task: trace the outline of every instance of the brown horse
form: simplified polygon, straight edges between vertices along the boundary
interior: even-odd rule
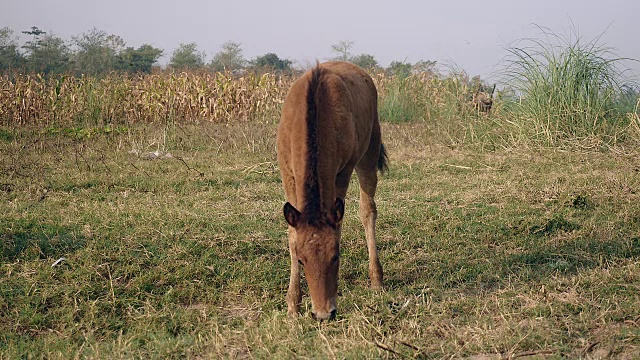
[[[344,200],[353,170],[357,173],[360,186],[360,217],[365,229],[369,258],[369,274],[372,288],[381,289],[383,275],[376,248],[375,227],[377,212],[374,200],[377,184],[377,170],[384,171],[387,166],[386,152],[382,144],[377,109],[377,91],[371,77],[358,66],[344,62],[330,62],[319,64],[295,81],[285,98],[277,140],[279,164],[287,202],[284,206],[284,216],[289,226],[289,245],[291,260],[291,270],[287,301],[289,316],[299,313],[302,295],[300,288],[300,266],[304,267],[312,302],[312,315],[319,320],[335,318],[338,274],[340,255],[339,244],[345,204]]]

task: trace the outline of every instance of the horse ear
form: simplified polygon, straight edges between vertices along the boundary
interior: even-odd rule
[[[295,228],[297,226],[301,213],[293,206],[288,202],[287,201],[283,208],[283,211],[285,219],[289,225]]]
[[[339,224],[343,218],[345,205],[343,200],[342,199],[338,197],[336,200],[331,213],[332,219],[335,224]]]

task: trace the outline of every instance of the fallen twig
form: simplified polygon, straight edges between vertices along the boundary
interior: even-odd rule
[[[448,164],[445,164],[447,163],[441,165],[446,166],[459,169],[469,170],[473,170],[473,168],[471,167],[458,165]]]
[[[194,168],[191,168],[186,162],[183,158],[176,156],[174,158],[182,162],[189,171],[193,171],[197,172],[200,177],[204,177],[205,174],[202,172]]]
[[[130,165],[134,167],[137,171],[139,171],[143,172],[146,176],[150,178],[151,176],[144,170],[142,170],[136,166],[136,165],[131,162],[129,162]]]
[[[535,351],[528,351],[510,355],[503,355],[502,358],[505,359],[511,359],[515,358],[532,356],[539,355],[550,355],[554,353],[554,351],[550,350],[539,350]]]
[[[377,347],[378,347],[395,355],[405,358],[409,357],[405,355],[398,352],[387,346],[382,343],[381,343],[374,339],[374,341]]]

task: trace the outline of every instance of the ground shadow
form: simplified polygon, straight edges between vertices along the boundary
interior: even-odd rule
[[[1,219],[3,224],[0,228],[0,262],[13,261],[18,259],[29,260],[55,257],[69,254],[85,246],[86,240],[77,229],[44,223],[21,219]]]
[[[491,255],[490,250],[479,251],[477,256],[454,255],[450,257],[417,259],[415,267],[400,274],[386,273],[385,285],[390,288],[421,287],[426,284],[443,288],[453,288],[469,286],[487,290],[495,287],[509,279],[518,279],[522,281],[537,281],[550,276],[563,275],[570,276],[582,271],[603,266],[605,267],[622,260],[640,258],[640,236],[622,236],[606,240],[591,238],[579,238],[554,245],[540,245],[524,246],[509,254],[497,252]],[[543,243],[539,235],[521,235],[527,237],[524,243]]]

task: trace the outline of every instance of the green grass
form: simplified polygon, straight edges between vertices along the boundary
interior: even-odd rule
[[[638,83],[627,68],[629,59],[619,57],[613,50],[600,44],[598,38],[585,42],[577,32],[568,37],[560,36],[545,28],[540,28],[542,38],[523,39],[507,50],[510,56],[506,58],[505,82],[515,89],[521,100],[512,107],[512,114],[526,131],[529,138],[536,139],[548,145],[555,145],[565,139],[585,138],[598,136],[615,142],[616,138],[628,124],[626,114],[632,111],[637,97]]]
[[[275,153],[275,124],[241,123],[107,129],[1,129],[0,143],[0,358],[386,358],[407,357],[430,358],[471,357],[478,359],[532,356],[539,358],[640,357],[640,183],[638,153],[620,148],[582,150],[578,145],[555,149],[519,146],[485,147],[483,140],[453,141],[426,122],[383,125],[383,137],[391,159],[391,171],[381,178],[378,194],[378,243],[386,280],[383,293],[368,290],[365,237],[357,215],[357,182],[350,187],[343,233],[337,321],[319,324],[309,317],[310,300],[305,294],[302,318],[287,319],[285,297],[289,272],[286,226],[281,214],[283,199]],[[52,267],[61,256],[67,259]]]
[[[417,120],[424,120],[425,114],[428,107],[423,101],[429,98],[425,96],[414,96],[426,92],[428,84],[414,79],[403,77],[397,77],[390,83],[386,93],[380,100],[380,107],[379,116],[383,121],[391,123],[402,123],[411,122]]]

